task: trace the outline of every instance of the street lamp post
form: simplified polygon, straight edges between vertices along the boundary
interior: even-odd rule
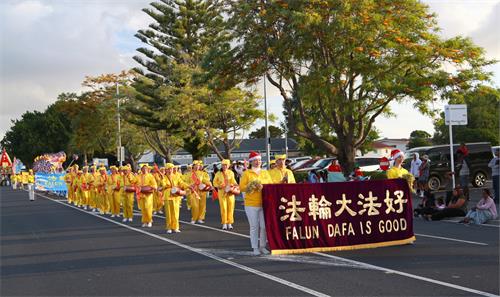
[[[117,81],[116,86],[117,108],[117,115],[118,135],[118,147],[117,154],[120,167],[121,166],[123,165],[122,147],[121,142],[121,126],[120,107],[119,89],[119,85]]]
[[[267,165],[267,169],[271,168],[270,167],[270,142],[268,122],[268,117],[267,102],[266,83],[266,75],[264,75],[264,98],[265,118],[265,131],[266,147]]]

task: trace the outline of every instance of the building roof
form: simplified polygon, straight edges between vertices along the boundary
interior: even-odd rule
[[[375,149],[392,148],[394,148],[394,145],[389,145],[381,141],[374,141],[372,144],[372,148]]]

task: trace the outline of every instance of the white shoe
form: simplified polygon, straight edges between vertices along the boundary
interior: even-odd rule
[[[193,220],[189,223],[193,224],[197,223]]]
[[[131,218],[128,219],[129,222],[133,222],[133,219]]]
[[[228,228],[227,224],[223,224],[222,228],[223,230],[227,230]]]
[[[232,230],[233,228],[232,224],[229,224],[227,225],[229,230]]]
[[[84,210],[87,210],[87,206],[84,206]]]
[[[127,222],[127,219],[125,218],[121,221],[123,222]]]
[[[114,218],[115,216],[116,215],[111,215],[111,218]]]
[[[158,214],[163,214],[163,211],[159,211]]]
[[[202,224],[206,223],[202,220],[198,220],[197,223]]]
[[[255,248],[254,247],[252,255],[253,254],[254,256],[258,256],[262,254],[261,253],[259,249]]]
[[[172,230],[168,229],[167,232],[169,234],[173,233],[172,232]]]
[[[155,211],[154,210],[153,215],[156,215],[158,213]]]
[[[147,224],[147,227],[150,228],[152,227],[152,223],[151,222]]]
[[[260,248],[260,252],[265,255],[269,255],[271,253],[265,248]]]
[[[143,225],[142,223],[142,227],[146,227],[148,225],[144,223]]]
[[[175,233],[179,233],[182,232],[178,229],[174,230]]]

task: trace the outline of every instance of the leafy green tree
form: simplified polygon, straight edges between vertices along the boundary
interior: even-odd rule
[[[21,160],[26,166],[31,167],[35,157],[47,153],[52,153],[62,151],[66,151],[69,145],[71,134],[71,125],[70,120],[66,114],[58,112],[59,103],[57,102],[48,107],[44,112],[35,111],[33,112],[25,112],[21,117],[21,119],[12,121],[12,125],[3,138],[0,143],[2,147],[6,149],[11,156],[14,156]]]
[[[353,170],[355,153],[365,142],[378,116],[391,113],[389,105],[394,102],[412,102],[417,110],[425,114],[432,114],[431,104],[437,97],[448,98],[451,94],[463,92],[479,81],[487,80],[490,74],[484,72],[483,67],[495,62],[485,58],[483,49],[474,45],[470,39],[459,37],[444,39],[436,33],[438,29],[435,15],[430,12],[427,6],[416,0],[348,1],[339,0],[327,1],[235,1],[228,3],[228,28],[232,29],[233,42],[215,48],[208,57],[206,66],[214,75],[223,76],[227,86],[242,82],[253,84],[264,75],[279,91],[284,100],[287,122],[291,132],[312,142],[332,154],[337,154],[346,172]],[[330,139],[333,134],[338,141],[337,146]]]
[[[413,147],[432,146],[431,135],[425,131],[421,130],[413,130],[410,135],[410,139],[408,145],[408,149],[415,148]]]
[[[194,156],[207,145],[221,158],[227,158],[239,142],[238,135],[244,129],[248,129],[256,118],[262,117],[262,113],[257,109],[258,105],[254,95],[235,87],[218,88],[218,83],[213,80],[206,80],[200,67],[207,50],[227,39],[222,12],[222,7],[220,1],[183,0],[175,1],[162,0],[151,4],[152,7],[143,10],[156,21],[147,29],[139,31],[136,36],[148,46],[137,49],[142,55],[133,57],[142,67],[135,70],[142,76],[137,78],[134,87],[137,92],[135,97],[136,102],[127,108],[131,116],[127,118],[135,124],[153,131],[164,131],[163,135],[176,138],[165,142],[178,143],[182,139],[182,146]],[[218,146],[221,142],[224,146],[224,151],[219,151]],[[165,147],[163,143],[155,143],[155,147]],[[155,141],[161,138],[150,138]]]
[[[461,96],[456,96],[449,101],[449,104],[467,104],[468,124],[463,126],[453,126],[453,139],[455,143],[466,142],[481,142],[485,141],[489,142],[493,145],[499,145],[499,136],[500,126],[499,122],[500,114],[500,89],[486,86],[479,86]],[[439,117],[434,123],[435,132],[433,139],[436,144],[445,144],[449,143],[449,127],[445,123],[444,112],[442,112]]]
[[[269,133],[271,138],[282,138],[284,133],[284,131],[279,127],[271,125],[269,125]],[[249,138],[252,139],[265,138],[265,126],[262,126],[249,134]]]

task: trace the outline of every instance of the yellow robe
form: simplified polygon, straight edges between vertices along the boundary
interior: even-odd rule
[[[141,207],[142,219],[142,223],[152,223],[153,201],[153,194],[139,193],[139,202]],[[150,172],[146,174],[140,174],[137,179],[138,187],[148,186],[157,189],[157,185],[156,181],[154,177]]]
[[[257,180],[262,184],[273,184],[271,177],[267,171],[262,169],[258,174],[252,170],[248,168],[243,174],[240,181],[240,191],[245,192],[244,201],[244,205],[254,207],[262,207],[262,199],[263,199],[261,190],[257,190],[251,191],[246,187],[255,180]]]
[[[112,215],[119,215],[120,213],[120,205],[121,193],[121,189],[123,185],[123,181],[121,175],[119,174],[111,174],[108,178],[108,184],[107,182],[108,190],[108,197]]]
[[[218,188],[218,200],[220,208],[221,218],[221,224],[234,224],[234,219],[235,197],[231,192],[226,192],[226,186],[236,186],[238,185],[235,179],[233,171],[227,169],[225,173],[221,171],[217,172],[214,178],[213,183],[214,187]]]
[[[172,188],[182,189],[183,190],[187,188],[188,186],[183,180],[180,176],[172,174],[171,176],[166,174],[161,181],[163,189],[164,205],[166,218],[165,219],[165,228],[168,230],[180,230],[179,215],[180,207],[182,196],[177,195],[173,195],[171,192]]]
[[[123,199],[123,214],[124,218],[129,219],[133,219],[134,194],[134,192],[126,192],[124,189],[122,193]],[[137,177],[132,173],[128,174],[123,175],[124,186],[131,187],[135,186],[137,183]]]
[[[284,183],[296,183],[293,172],[290,170],[286,168],[283,169],[275,168],[268,171],[274,184],[278,184],[283,183],[284,178],[286,175],[287,182]]]
[[[191,195],[189,195],[191,200],[190,202],[192,218],[192,221],[201,221],[205,220],[206,208],[206,204],[207,192],[199,190],[199,184],[203,184],[211,186],[209,175],[204,171],[199,171],[199,170],[194,173],[197,177],[193,178],[193,173],[189,176],[189,180],[188,184],[192,187]]]

